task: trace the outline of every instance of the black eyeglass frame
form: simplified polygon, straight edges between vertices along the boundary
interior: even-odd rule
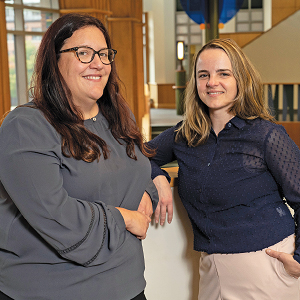
[[[97,53],[102,63],[106,65],[109,65],[114,61],[115,57],[116,53],[117,55],[117,50],[109,48],[105,48],[98,50],[100,51],[96,51],[92,48],[87,46],[82,46],[78,47],[73,47],[68,49],[60,50],[59,53],[69,52],[74,51],[76,54],[76,56],[81,63],[87,64],[92,62]],[[78,55],[78,49],[80,49],[81,48],[87,48],[93,50],[93,54],[91,60],[89,62],[85,62],[81,61]],[[104,50],[112,50],[113,52],[113,58],[111,62],[109,63],[104,63],[101,58],[100,53],[100,52]]]

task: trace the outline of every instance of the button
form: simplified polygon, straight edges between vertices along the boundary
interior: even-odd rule
[[[230,123],[228,123],[228,127],[231,127],[233,125]]]
[[[208,163],[208,166],[210,166],[210,163]]]
[[[95,122],[97,120],[96,117],[94,117],[91,119]]]

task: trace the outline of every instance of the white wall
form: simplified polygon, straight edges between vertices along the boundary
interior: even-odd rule
[[[146,238],[143,242],[146,269],[145,270],[145,276],[147,283],[145,291],[147,299],[164,300],[198,300],[199,270],[199,263],[200,253],[193,250],[193,235],[191,225],[185,209],[182,204],[177,191],[177,187],[173,188],[174,202],[174,215],[172,223],[163,226],[152,224],[149,229]]]
[[[175,80],[176,58],[175,60],[176,55],[175,32],[175,0],[143,0],[143,11],[148,12],[149,28],[149,47],[150,45],[149,54],[149,78],[151,83],[173,83]]]
[[[300,83],[300,51],[299,53],[300,45],[300,10],[294,14],[271,29],[244,47],[243,50],[261,74],[262,79],[264,83]]]

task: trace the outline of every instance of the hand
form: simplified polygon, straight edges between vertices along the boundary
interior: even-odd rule
[[[125,223],[126,229],[138,238],[141,239],[145,239],[148,228],[151,221],[151,218],[144,213],[145,212],[133,211],[118,207],[116,207],[120,212],[123,218]]]
[[[167,219],[168,223],[171,223],[173,216],[173,198],[171,188],[169,183],[165,176],[161,175],[155,177],[153,181],[157,189],[159,197],[159,202],[155,211],[155,222],[159,224],[159,217],[160,219],[160,225],[164,224],[166,218],[166,214],[168,214],[168,218]]]
[[[293,257],[293,255],[282,252],[277,251],[269,249],[267,249],[266,252],[268,255],[279,260],[281,262],[282,262],[287,273],[291,276],[297,279],[300,277],[300,265]]]
[[[151,217],[153,213],[153,208],[151,199],[148,193],[146,192],[144,192],[143,196],[140,203],[137,211],[144,213],[151,218]]]

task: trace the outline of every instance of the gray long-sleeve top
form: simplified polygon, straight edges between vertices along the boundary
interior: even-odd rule
[[[151,169],[148,159],[136,148],[137,162],[126,155],[125,146],[114,139],[110,131],[106,120],[100,112],[94,119],[85,120],[85,126],[106,141],[110,150],[110,157],[105,161],[102,154],[100,160],[90,163],[63,156],[61,150],[61,138],[39,110],[28,107],[20,107],[11,112],[4,121],[0,129],[0,290],[16,300],[52,299],[77,300],[128,300],[140,293],[145,288],[144,271],[144,262],[141,241],[127,231],[121,213],[114,207],[121,207],[136,211],[145,190],[149,193],[154,203],[158,202],[157,192],[150,176]]]

